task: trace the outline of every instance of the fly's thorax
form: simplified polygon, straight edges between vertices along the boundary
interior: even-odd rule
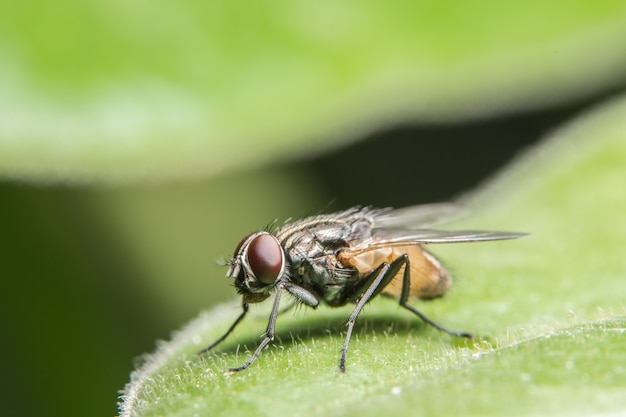
[[[276,232],[276,236],[281,243],[287,256],[292,262],[297,263],[302,260],[331,255],[343,248],[355,243],[360,239],[366,239],[371,237],[371,230],[374,221],[369,210],[354,208],[338,213],[315,216],[287,224]]]
[[[287,236],[283,236],[279,235],[287,257],[292,263],[297,264],[310,260],[333,254],[337,249],[347,244],[343,238],[345,233],[340,229],[331,231],[326,228],[319,226],[311,229],[295,230]]]
[[[344,288],[344,284],[354,275],[354,270],[345,268],[338,260],[334,253],[329,253],[318,257],[303,259],[296,263],[291,263],[290,274],[290,281],[307,289],[316,295],[317,298],[326,302],[333,298]]]
[[[268,297],[271,290],[285,275],[286,267],[286,261],[284,252],[277,238],[268,232],[263,231],[253,233],[245,237],[238,245],[226,276],[235,278],[235,285],[239,293],[243,295],[244,299],[247,303],[254,303],[262,301]]]

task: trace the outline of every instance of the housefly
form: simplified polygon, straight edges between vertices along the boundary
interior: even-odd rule
[[[518,233],[467,230],[461,231],[446,231],[423,228],[424,226],[458,213],[460,209],[450,204],[430,204],[398,209],[376,209],[369,207],[356,207],[335,213],[318,215],[287,223],[275,231],[264,230],[249,234],[240,241],[228,266],[227,277],[234,278],[237,291],[242,297],[242,312],[225,334],[201,352],[207,352],[226,339],[247,314],[250,304],[261,302],[273,295],[274,299],[266,331],[262,340],[247,362],[229,372],[242,371],[249,367],[273,338],[282,295],[287,292],[299,303],[314,308],[323,303],[331,307],[338,307],[350,303],[356,305],[348,320],[346,334],[339,362],[339,372],[345,372],[348,347],[354,325],[365,304],[380,294],[396,298],[402,307],[412,312],[426,323],[450,335],[469,338],[472,334],[451,331],[435,323],[407,302],[414,298],[428,300],[440,297],[451,287],[451,276],[436,257],[424,249],[422,245],[433,244],[515,239],[526,235]]]

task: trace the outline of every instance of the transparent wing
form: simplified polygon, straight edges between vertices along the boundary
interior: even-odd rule
[[[504,240],[521,238],[528,235],[523,233],[469,230],[451,231],[428,229],[405,230],[399,229],[374,229],[371,238],[362,241],[348,249],[349,251],[360,252],[366,251],[381,247],[396,246],[402,246],[420,244],[438,244]]]
[[[403,244],[408,243],[429,244],[486,241],[514,239],[526,236],[528,234],[509,232],[483,231],[470,230],[450,231],[427,229],[408,230],[392,229],[375,229],[373,232],[373,240],[378,243],[389,244],[399,243]]]
[[[432,204],[419,205],[398,209],[384,210],[375,215],[374,219],[375,221],[374,228],[415,228],[429,226],[459,217],[467,212],[460,206],[448,203],[434,203]]]

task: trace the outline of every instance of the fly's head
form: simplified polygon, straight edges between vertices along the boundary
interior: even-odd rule
[[[277,238],[268,232],[263,231],[253,233],[247,236],[240,242],[235,251],[234,257],[230,262],[226,276],[234,278],[237,291],[244,297],[244,301],[248,303],[260,302],[269,297],[271,289],[285,274],[286,265],[284,252]]]

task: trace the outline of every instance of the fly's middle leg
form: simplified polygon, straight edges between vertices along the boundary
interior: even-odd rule
[[[408,263],[408,257],[404,255],[395,260],[391,263],[383,263],[374,271],[366,281],[369,285],[358,301],[347,323],[347,327],[346,336],[342,350],[339,369],[340,373],[345,373],[346,367],[346,358],[349,344],[354,325],[365,304],[382,291],[382,290],[397,274],[404,264]]]

